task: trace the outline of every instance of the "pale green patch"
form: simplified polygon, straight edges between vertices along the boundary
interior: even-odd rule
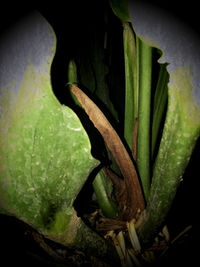
[[[56,235],[57,234],[63,233],[66,229],[67,228],[71,218],[72,213],[68,214],[67,213],[62,211],[58,211],[55,215],[55,216],[48,226],[48,234],[52,236]]]
[[[184,121],[187,121],[189,127],[200,125],[200,106],[197,105],[197,101],[193,95],[193,90],[194,90],[192,82],[192,74],[190,69],[188,65],[186,63],[184,67],[179,67],[171,73],[170,78],[171,82],[169,93],[170,93],[172,100],[178,104],[180,108],[180,113],[182,116]],[[172,105],[172,109],[176,106]]]

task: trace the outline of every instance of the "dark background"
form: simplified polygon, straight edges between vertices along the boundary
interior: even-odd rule
[[[21,3],[14,4],[9,2],[5,2],[1,9],[0,24],[0,30],[4,29],[10,25],[23,15],[32,10],[35,9],[46,12],[52,12],[56,14],[58,21],[65,17],[65,19],[72,18],[76,21],[77,15],[80,15],[86,12],[88,14],[92,12],[90,7],[90,3],[96,2],[90,0],[88,1],[74,0],[72,1],[63,1],[63,3],[58,3],[54,2],[47,4],[37,4],[37,1],[33,3],[31,1],[27,3],[19,4]],[[199,10],[198,1],[193,0],[187,1],[173,0],[163,1],[155,0],[146,1],[156,5],[164,9],[169,11],[184,21],[189,24],[199,32],[200,32],[199,25]],[[69,12],[69,6],[74,9],[73,14]],[[135,0],[128,0],[133,1]]]

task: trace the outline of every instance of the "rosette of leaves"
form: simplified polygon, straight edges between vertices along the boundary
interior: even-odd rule
[[[119,97],[124,102],[124,120],[118,122],[124,130],[123,134],[116,128],[122,140],[114,138],[115,133],[102,115],[97,109],[77,87],[73,86],[72,90],[87,113],[104,138],[106,145],[113,154],[115,163],[119,166],[121,178],[117,177],[118,170],[114,167],[104,171],[116,187],[118,192],[117,200],[121,208],[121,215],[115,219],[105,220],[109,229],[124,228],[123,222],[139,215],[137,211],[143,211],[139,217],[136,226],[140,241],[145,246],[152,242],[154,238],[164,224],[176,194],[179,185],[200,134],[199,83],[198,73],[199,65],[199,41],[192,31],[166,13],[151,6],[141,4],[137,2],[127,4],[126,1],[111,1],[110,5],[114,14],[120,19],[123,39],[124,65],[125,76],[124,81],[124,99]],[[101,92],[102,96],[105,92],[110,98],[110,114],[113,114],[113,104],[115,100],[112,96],[113,91],[118,94],[113,81],[109,88],[103,86]],[[106,187],[98,201],[103,211],[107,214],[107,201],[111,197],[102,177],[102,183]],[[80,69],[79,76],[84,86],[84,74]],[[113,27],[106,40],[113,37],[115,28]],[[121,145],[121,140],[126,147],[128,158],[124,154],[124,149]],[[100,186],[98,181],[94,187],[98,194]],[[92,77],[98,81],[98,74],[94,75],[95,67]],[[86,84],[88,91],[93,90]],[[92,91],[94,99],[97,94]],[[132,160],[129,154],[132,150]],[[112,67],[108,75],[113,72]],[[126,174],[124,170],[131,170]],[[110,216],[115,213],[111,210]],[[156,64],[156,74],[154,68]]]
[[[93,182],[94,191],[101,211],[100,228],[107,231],[116,231],[115,243],[123,242],[122,253],[128,254],[124,247],[123,233],[128,233],[136,252],[130,254],[134,262],[139,265],[145,247],[150,245],[164,224],[179,185],[199,135],[200,129],[200,118],[198,82],[199,51],[198,40],[187,45],[188,40],[194,40],[192,35],[179,24],[171,18],[172,25],[165,23],[165,15],[137,3],[127,5],[126,1],[111,1],[100,1],[92,6],[94,12],[90,13],[88,24],[83,20],[77,27],[71,26],[75,31],[70,57],[68,73],[68,82],[77,83],[70,86],[74,102],[67,101],[81,118],[81,122],[71,109],[60,104],[52,92],[49,72],[55,49],[55,35],[46,21],[38,14],[29,19],[26,27],[20,23],[2,44],[0,93],[1,152],[0,201],[1,213],[13,215],[29,224],[49,238],[69,247],[80,249],[96,255],[109,258],[110,248],[107,242],[84,224],[81,218],[77,216],[73,204],[88,176],[99,163],[91,154],[90,138],[94,155],[99,159],[104,167],[98,173]],[[80,37],[84,37],[84,43],[80,43]],[[191,54],[191,45],[196,52]],[[99,142],[99,136],[105,140]]]

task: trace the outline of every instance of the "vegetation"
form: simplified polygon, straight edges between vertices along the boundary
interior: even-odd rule
[[[142,266],[162,260],[178,240],[191,230],[191,225],[182,225],[176,229],[172,239],[167,226],[174,223],[169,216],[173,211],[175,196],[183,178],[192,175],[187,167],[195,147],[197,152],[200,132],[200,109],[193,95],[193,87],[188,69],[180,66],[174,73],[169,73],[167,68],[170,62],[159,64],[158,59],[162,56],[162,51],[150,45],[140,38],[134,30],[126,2],[111,0],[93,4],[91,17],[77,14],[78,25],[67,23],[64,28],[72,27],[65,32],[61,29],[55,15],[41,12],[53,28],[39,15],[34,15],[33,20],[41,25],[46,41],[42,40],[37,49],[42,51],[42,42],[46,42],[45,52],[37,65],[30,56],[32,52],[25,40],[23,46],[27,51],[28,62],[16,90],[16,84],[11,76],[8,83],[1,72],[0,121],[1,132],[0,155],[0,210],[2,214],[14,216],[31,227],[29,231],[34,239],[55,260],[55,266],[71,266],[81,264],[105,265]],[[29,34],[33,44],[37,41],[33,35]],[[23,38],[16,46],[21,50]],[[168,83],[173,75],[174,84]],[[83,253],[81,261],[79,254]]]

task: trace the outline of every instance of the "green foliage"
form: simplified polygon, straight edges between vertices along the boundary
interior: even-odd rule
[[[15,106],[5,114],[1,120],[9,122],[7,132],[1,137],[1,207],[5,209],[9,213],[14,214],[39,229],[45,229],[48,223],[49,218],[54,216],[56,212],[72,205],[73,202],[91,171],[98,163],[90,154],[90,145],[89,140],[77,116],[67,107],[61,106],[50,91],[49,85],[44,78],[44,74],[37,74],[36,68],[30,64],[24,74],[18,93],[16,97]],[[2,110],[5,111],[6,107],[1,105]]]
[[[89,139],[78,117],[70,108],[60,104],[53,93],[50,82],[50,69],[55,50],[55,36],[46,21],[37,14],[33,19],[35,23],[31,23],[33,28],[29,32],[29,38],[33,38],[31,48],[24,40],[23,47],[17,41],[10,44],[25,50],[26,53],[32,53],[32,49],[37,41],[37,35],[31,35],[35,29],[33,25],[39,24],[38,29],[44,29],[39,33],[45,36],[38,45],[42,49],[44,40],[48,40],[48,45],[53,43],[53,47],[46,47],[39,64],[34,64],[37,60],[33,62],[29,61],[25,69],[23,69],[25,57],[21,57],[17,71],[21,67],[22,79],[17,76],[19,83],[11,81],[17,74],[13,73],[9,81],[5,81],[5,76],[1,76],[1,82],[6,84],[1,89],[0,108],[1,112],[0,123],[1,134],[0,145],[0,201],[1,213],[14,216],[30,225],[50,239],[72,248],[85,250],[100,257],[105,257],[112,248],[108,248],[107,244],[104,239],[87,227],[77,215],[73,207],[74,201],[91,172],[100,162],[91,156],[91,147]],[[4,67],[8,73],[13,61],[8,61]],[[17,28],[20,34],[25,34]],[[5,56],[9,53],[6,49]],[[31,26],[27,23],[27,27]]]
[[[144,243],[148,243],[152,238],[153,233],[155,233],[165,219],[173,202],[176,192],[188,163],[197,140],[200,134],[200,108],[196,103],[196,101],[192,94],[193,89],[190,74],[187,68],[180,68],[173,74],[175,77],[176,83],[169,87],[169,94],[167,114],[160,146],[153,172],[152,184],[148,203],[142,224],[138,230]]]
[[[143,221],[138,229],[142,241],[148,242],[160,227],[169,211],[182,175],[190,158],[198,136],[198,116],[196,117],[197,125],[193,132],[191,125],[192,117],[187,120],[187,130],[191,132],[191,139],[185,129],[181,122],[176,125],[175,120],[176,115],[179,122],[184,109],[179,107],[184,103],[188,110],[184,115],[186,118],[191,112],[188,107],[189,104],[195,106],[195,100],[189,102],[188,91],[192,92],[189,74],[182,69],[177,73],[172,74],[167,72],[167,64],[160,64],[155,61],[155,52],[162,55],[162,51],[151,47],[141,39],[137,35],[133,30],[134,24],[131,25],[128,14],[122,10],[122,5],[115,5],[114,1],[109,1],[113,12],[122,20],[123,30],[123,43],[125,79],[124,84],[124,100],[123,104],[124,114],[124,121],[119,124],[124,130],[124,138],[129,146],[129,150],[132,150],[133,131],[136,118],[138,118],[139,122],[137,142],[137,166],[140,176],[147,204],[145,215],[141,217],[140,222]],[[102,198],[98,198],[101,208],[104,202],[109,200],[107,189],[104,183],[104,189],[100,190]],[[172,99],[176,99],[179,110],[174,108],[170,113]],[[106,106],[111,107],[113,103],[112,93],[110,94]],[[177,81],[172,88],[168,86],[170,77]],[[152,73],[153,64],[157,65],[157,74]],[[177,146],[178,140],[177,133],[180,135],[181,145]],[[179,97],[184,94],[188,95],[184,99]],[[173,89],[176,83],[178,87],[178,91]],[[169,170],[172,177],[169,184]],[[176,150],[176,158],[171,157]],[[95,93],[98,100],[101,96]],[[109,154],[109,158],[113,161],[113,159]],[[101,188],[98,185],[95,190]],[[169,93],[173,91],[173,96]],[[167,117],[165,118],[166,112],[167,108]],[[188,136],[185,141],[184,136]],[[156,203],[160,203],[158,208]],[[178,161],[178,167],[175,166]],[[116,89],[116,93],[120,92]],[[155,81],[151,79],[158,79]],[[196,114],[198,114],[197,107]]]
[[[124,17],[123,28],[124,39],[125,83],[125,102],[124,107],[125,113],[124,120],[125,138],[131,150],[132,148],[133,126],[138,114],[139,122],[137,145],[137,165],[141,179],[145,196],[147,201],[147,206],[145,211],[138,224],[138,230],[142,242],[147,243],[151,240],[164,221],[169,211],[173,201],[182,176],[190,158],[199,135],[199,109],[194,98],[192,96],[193,86],[190,76],[190,72],[187,67],[176,69],[178,70],[169,74],[166,69],[167,64],[157,64],[159,73],[156,88],[153,88],[152,77],[152,65],[153,60],[152,55],[153,49],[146,43],[131,31],[131,25],[125,22],[128,19]],[[123,22],[123,17],[119,11],[110,4],[114,12]],[[174,82],[173,86],[168,84],[170,77]],[[167,107],[167,116],[165,120],[165,113]],[[156,77],[154,72],[154,78]]]
[[[119,17],[122,21],[127,22],[129,22],[131,20],[129,15],[128,2],[127,0],[109,0],[110,4],[111,7],[115,15]]]
[[[99,13],[95,10],[98,19],[84,32],[84,45],[74,45],[74,53],[69,61],[67,82],[79,83],[107,117],[115,128],[125,152],[132,152],[134,128],[137,118],[138,128],[134,149],[137,149],[136,158],[129,164],[137,169],[146,202],[145,208],[136,225],[141,244],[147,244],[152,241],[164,222],[174,200],[176,192],[200,134],[200,109],[193,94],[194,90],[193,79],[190,68],[186,64],[168,72],[168,63],[160,64],[156,61],[154,52],[162,54],[162,47],[154,48],[137,35],[131,22],[126,1],[109,0],[110,5],[104,1]],[[110,255],[112,250],[103,239],[83,223],[82,219],[78,217],[73,206],[75,200],[93,169],[99,164],[99,160],[120,176],[119,166],[108,148],[99,137],[93,126],[89,125],[89,118],[85,116],[81,117],[83,110],[79,114],[81,119],[86,118],[85,122],[81,121],[72,109],[59,103],[53,93],[50,81],[50,69],[55,50],[55,36],[51,29],[43,34],[53,45],[45,47],[46,55],[43,61],[37,64],[28,54],[26,63],[18,64],[24,68],[22,77],[15,81],[16,73],[1,87],[0,102],[0,128],[1,132],[0,149],[0,212],[9,215],[13,215],[31,225],[47,237],[61,244],[101,256]],[[121,215],[115,201],[127,203],[121,194],[117,199],[115,192],[124,193],[129,200],[135,199],[127,195],[132,191],[131,178],[124,188],[125,177],[116,177],[111,182],[102,169],[93,181],[93,187],[100,207],[107,218],[112,218]],[[74,97],[73,110],[80,110],[80,103]],[[126,174],[126,158],[114,157],[123,162],[123,169]],[[112,147],[115,155],[120,153],[118,145]],[[106,140],[113,138],[105,130]],[[3,67],[10,69],[12,62]],[[153,73],[155,64],[157,73]],[[91,154],[91,147],[96,150]],[[98,160],[91,155],[97,155]]]
[[[151,131],[150,127],[151,109],[151,96],[152,86],[151,82],[152,78],[152,48],[143,42],[139,40],[139,49],[138,53],[139,61],[138,78],[139,82],[139,86],[138,115],[138,127],[137,150],[137,164],[146,200],[148,200],[149,193],[150,189],[150,155],[151,157],[150,148],[150,137]]]

